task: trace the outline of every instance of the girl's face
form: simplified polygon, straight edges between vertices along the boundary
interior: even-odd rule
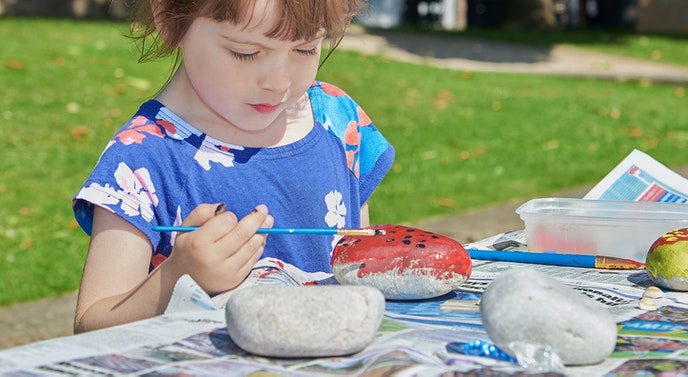
[[[199,105],[240,130],[250,132],[260,131],[270,126],[285,110],[296,104],[315,79],[321,51],[322,34],[311,40],[292,41],[266,38],[266,34],[278,20],[274,16],[275,12],[271,12],[270,0],[257,0],[254,11],[247,24],[237,25],[230,22],[219,22],[203,17],[195,19],[179,45],[183,55],[182,69],[188,83],[183,94],[188,104]]]

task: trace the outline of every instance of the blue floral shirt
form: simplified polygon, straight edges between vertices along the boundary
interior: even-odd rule
[[[324,82],[316,82],[308,91],[316,125],[304,138],[288,145],[271,148],[253,148],[227,144],[202,133],[155,100],[144,103],[130,121],[124,125],[108,143],[93,171],[74,198],[73,207],[76,219],[82,228],[90,235],[94,206],[102,207],[123,218],[145,234],[153,246],[150,269],[155,268],[171,254],[175,233],[160,233],[152,230],[153,225],[179,225],[195,207],[202,203],[223,203],[240,218],[252,211],[257,204],[265,204],[275,219],[274,227],[360,227],[360,206],[366,202],[392,165],[394,154],[393,148],[375,127],[359,105],[340,89]],[[330,272],[331,251],[338,238],[334,236],[268,235],[263,257],[274,257],[309,272],[321,271]]]

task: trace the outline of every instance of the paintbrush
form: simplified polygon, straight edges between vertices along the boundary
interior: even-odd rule
[[[331,235],[354,236],[377,236],[386,234],[385,230],[368,228],[363,229],[345,228],[259,228],[255,233],[262,234],[278,234],[311,235]],[[196,226],[166,226],[153,226],[153,231],[166,232],[190,232],[199,228]]]
[[[644,267],[644,263],[628,259],[615,257],[596,255],[570,254],[546,252],[530,252],[508,251],[486,250],[478,250],[466,249],[471,259],[498,261],[564,266],[603,269],[640,269]]]

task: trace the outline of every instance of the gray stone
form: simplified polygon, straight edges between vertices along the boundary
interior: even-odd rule
[[[238,346],[248,352],[269,357],[322,357],[346,355],[359,351],[369,344],[374,338],[384,313],[385,299],[381,292],[371,287],[359,286],[307,286],[295,287],[273,286],[256,286],[237,290],[229,299],[226,305],[226,321],[229,334]]]
[[[544,346],[549,345],[565,365],[587,365],[602,362],[614,349],[617,337],[617,329],[615,321],[608,309],[595,301],[571,288],[565,286],[558,280],[539,272],[522,268],[509,271],[498,275],[486,289],[481,298],[480,305],[481,318],[486,331],[495,345],[515,357],[509,345],[513,342]]]

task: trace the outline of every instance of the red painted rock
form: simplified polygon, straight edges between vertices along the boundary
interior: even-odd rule
[[[682,291],[688,291],[688,228],[682,228],[668,232],[657,239],[651,246],[647,255],[645,268],[652,280],[657,284],[665,288]]]
[[[459,242],[446,236],[415,228],[397,225],[378,225],[371,228],[385,230],[385,235],[371,236],[345,236],[340,239],[333,252],[332,263],[333,274],[340,284],[369,286],[379,289],[384,295],[386,299],[401,300],[425,299],[439,296],[455,290],[469,278],[472,270],[472,263],[469,255]]]

